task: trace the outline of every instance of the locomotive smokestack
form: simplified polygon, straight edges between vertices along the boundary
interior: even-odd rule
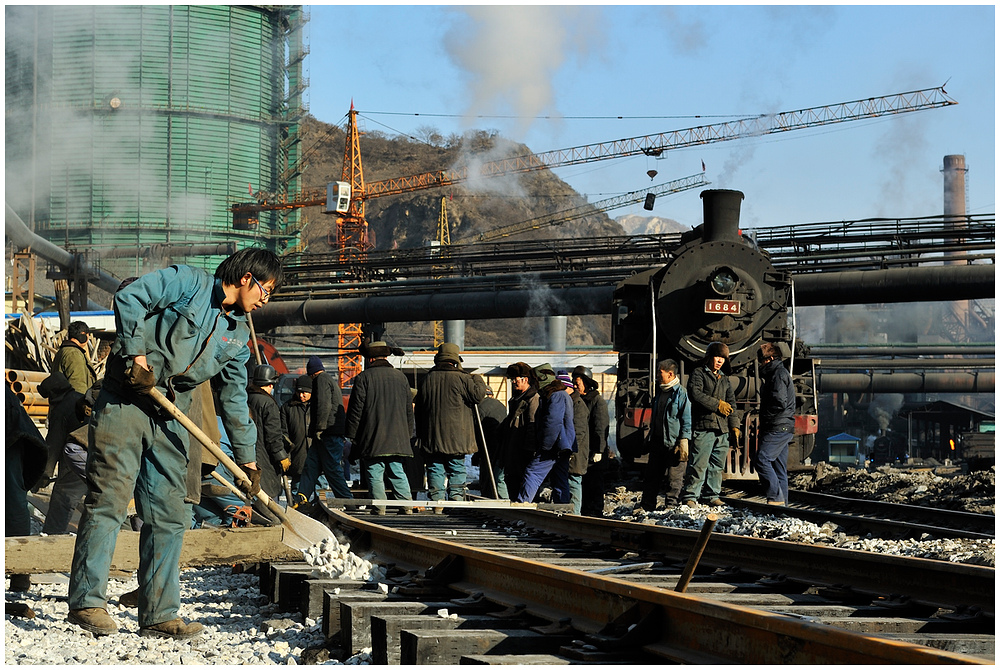
[[[704,218],[703,241],[708,242],[712,241],[737,240],[739,236],[739,223],[741,202],[744,197],[742,191],[717,189],[715,190],[706,190],[702,192]]]

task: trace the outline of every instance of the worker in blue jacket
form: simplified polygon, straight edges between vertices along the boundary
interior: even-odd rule
[[[202,624],[180,620],[179,562],[185,528],[191,525],[191,512],[185,503],[189,439],[187,431],[147,395],[155,387],[184,412],[191,406],[191,390],[219,373],[221,381],[221,418],[231,440],[234,456],[250,480],[245,492],[256,496],[261,478],[255,461],[256,429],[248,414],[246,364],[250,356],[248,313],[264,305],[284,279],[279,258],[269,250],[243,249],[221,262],[213,277],[198,268],[176,265],[144,275],[118,291],[113,301],[117,335],[108,361],[103,385],[92,412],[86,498],[75,546],[68,595],[69,621],[98,636],[117,632],[118,626],[106,610],[108,575],[118,533],[134,493],[136,508],[143,523],[140,533],[138,622],[141,636],[187,639],[201,634]]]

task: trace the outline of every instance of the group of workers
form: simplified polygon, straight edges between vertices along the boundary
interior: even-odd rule
[[[510,390],[507,408],[494,399],[483,377],[464,371],[458,345],[441,344],[432,367],[415,391],[387,358],[403,353],[381,341],[362,345],[366,367],[355,379],[346,408],[339,385],[317,357],[311,357],[290,401],[278,408],[273,396],[276,375],[270,366],[257,366],[249,376],[250,313],[264,305],[284,281],[280,259],[270,251],[249,247],[225,259],[212,274],[180,264],[124,281],[113,298],[117,332],[100,381],[87,354],[88,327],[74,321],[44,387],[51,404],[46,465],[8,467],[8,509],[12,476],[19,492],[35,481],[47,482],[59,465],[45,532],[63,532],[80,496],[85,494],[68,587],[69,621],[96,635],[114,634],[119,626],[106,610],[109,572],[118,534],[133,500],[139,523],[139,587],[135,593],[140,636],[188,639],[201,635],[202,625],[180,619],[179,561],[184,531],[192,525],[191,503],[198,503],[202,481],[189,473],[189,460],[201,454],[168,404],[183,413],[199,413],[195,390],[212,384],[214,412],[229,449],[243,476],[236,478],[243,499],[252,499],[261,489],[277,498],[283,477],[293,478],[296,492],[288,502],[300,504],[312,498],[322,473],[336,497],[350,498],[347,460],[361,462],[362,485],[374,500],[412,500],[412,456],[420,456],[430,501],[465,499],[467,454],[478,454],[485,491],[518,502],[533,502],[547,479],[553,503],[569,503],[576,514],[603,514],[604,470],[617,453],[608,444],[608,407],[590,371],[580,366],[568,371],[518,362],[507,367]],[[714,343],[685,389],[678,383],[676,362],[662,361],[649,436],[650,456],[641,505],[653,509],[663,474],[668,474],[668,502],[719,504],[721,473],[730,435],[739,436],[732,389],[721,369],[729,353],[724,344]],[[787,398],[791,383],[774,348],[764,344],[760,353],[764,376],[760,473],[770,503],[788,500],[783,457],[792,434]],[[36,431],[11,434],[16,418],[28,419],[7,389],[8,445],[42,444]],[[384,515],[386,507],[375,504],[371,512]]]

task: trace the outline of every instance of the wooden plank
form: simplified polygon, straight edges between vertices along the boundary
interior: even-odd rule
[[[555,655],[539,654],[509,655],[494,655],[472,654],[461,657],[459,664],[503,665],[560,665],[571,664],[570,660]]]
[[[340,578],[335,579],[308,579],[302,586],[298,608],[307,618],[318,619],[323,615],[324,591],[340,589],[344,591],[351,590],[359,590],[367,582]]]
[[[365,602],[381,602],[387,599],[387,595],[380,592],[365,590],[354,590],[337,593],[335,589],[326,589],[323,595],[323,614],[322,629],[326,640],[340,635],[341,627],[341,605],[342,601]]]
[[[180,560],[181,567],[244,564],[284,560],[302,560],[302,552],[281,544],[282,529],[278,527],[253,527],[249,528],[199,529],[186,531]],[[65,573],[70,571],[76,536],[68,535],[5,537],[5,574]],[[138,569],[138,531],[120,531],[110,570],[130,572]]]
[[[491,629],[498,630],[523,628],[527,625],[524,619],[513,619],[499,620],[494,617],[472,614],[461,614],[456,618],[445,618],[430,614],[391,614],[384,612],[373,612],[370,621],[370,636],[373,665],[400,665],[401,632],[405,630],[414,630]]]

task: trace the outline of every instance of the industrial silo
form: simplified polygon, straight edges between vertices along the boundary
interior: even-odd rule
[[[228,205],[260,193],[299,190],[299,122],[305,111],[303,103],[304,15],[301,6],[72,5],[74,6],[5,6],[6,202],[36,233],[118,276],[127,276],[169,260],[213,269],[226,252],[215,245],[234,242],[236,249],[255,244],[280,252],[298,236],[298,212],[263,212],[257,225],[235,229]]]

